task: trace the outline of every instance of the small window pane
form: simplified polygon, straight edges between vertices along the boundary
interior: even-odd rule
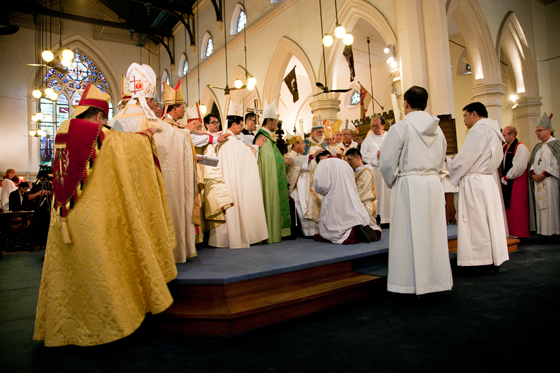
[[[213,42],[211,38],[209,38],[207,43],[206,54],[205,56],[207,57],[211,55],[213,51]]]
[[[360,103],[360,95],[358,91],[356,90],[354,90],[354,91],[351,98],[351,105],[356,105]]]
[[[186,59],[185,60],[183,66],[182,73],[184,77],[187,73],[188,69],[188,63]]]
[[[245,26],[247,21],[245,12],[242,10],[241,10],[239,15],[237,28],[237,32],[240,32]]]

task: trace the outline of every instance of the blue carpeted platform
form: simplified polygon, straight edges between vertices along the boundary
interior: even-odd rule
[[[273,244],[254,245],[249,248],[232,250],[225,248],[206,248],[198,250],[198,256],[189,260],[185,263],[177,264],[178,274],[175,282],[184,285],[209,285],[226,284],[300,270],[345,261],[363,258],[385,253],[389,250],[389,229],[384,229],[381,240],[377,242],[352,245],[340,245],[318,242],[311,239],[298,238],[297,240],[285,241]],[[447,231],[448,239],[457,238],[457,226],[448,226]]]

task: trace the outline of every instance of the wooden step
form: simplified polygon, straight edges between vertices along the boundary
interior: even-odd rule
[[[514,252],[518,250],[518,243],[521,241],[518,239],[509,237],[507,238],[508,252]],[[457,253],[457,239],[450,239],[452,240],[448,240],[449,251],[455,253]]]
[[[375,276],[365,275],[352,272],[352,262],[348,261],[272,276],[222,285],[196,285],[184,286],[176,285],[171,287],[175,302],[170,308],[156,318],[160,328],[174,332],[195,335],[231,335],[288,319],[308,314],[380,292],[385,290],[385,280]]]

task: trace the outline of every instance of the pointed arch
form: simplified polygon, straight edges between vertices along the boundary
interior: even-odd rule
[[[211,88],[207,86],[204,89],[200,99],[200,104],[205,105],[207,109],[207,113],[205,115],[211,112],[213,104],[215,103],[220,113],[222,123],[223,123],[227,114],[221,109],[220,103],[216,94]]]
[[[282,37],[275,51],[270,60],[271,62],[268,68],[264,84],[263,95],[263,99],[268,103],[278,100],[282,83],[284,78],[284,73],[289,62],[293,55],[300,60],[306,71],[307,75],[312,83],[312,86],[315,87],[316,75],[311,64],[308,57],[298,44],[286,37]],[[264,102],[262,104],[264,108]]]
[[[467,51],[472,63],[473,79],[479,84],[500,84],[499,67],[499,59],[496,58],[492,38],[486,20],[485,16],[476,0],[454,0],[447,3],[447,8],[458,27],[465,41]]]
[[[361,0],[346,0],[338,12],[339,23],[344,25],[350,32],[359,20],[363,19],[377,29],[386,44],[390,44],[397,45],[397,39],[394,31],[385,17],[376,7],[369,3]],[[336,39],[335,43],[329,48],[325,48],[326,56],[327,82],[327,86],[336,90],[336,75],[341,60],[340,57],[345,46],[341,40]],[[325,73],[323,69],[322,59],[321,62],[318,77],[320,81],[324,81]],[[336,27],[334,19],[332,24],[327,32],[333,32]]]
[[[103,72],[105,78],[109,85],[111,100],[114,106],[120,99],[121,79],[115,79],[117,75],[110,62],[98,48],[94,46],[91,42],[79,35],[74,35],[63,40],[62,45],[72,50],[74,49],[78,49],[95,61],[98,66],[98,69]],[[34,88],[36,76],[35,74],[31,74],[28,87],[29,96]],[[53,46],[53,50],[59,49],[59,44]]]
[[[503,22],[499,31],[496,46],[496,55],[499,60],[502,49],[507,54],[512,66],[516,82],[517,93],[523,93],[529,97],[538,96],[539,92],[536,73],[527,40],[523,30],[515,13],[512,10],[506,17]]]

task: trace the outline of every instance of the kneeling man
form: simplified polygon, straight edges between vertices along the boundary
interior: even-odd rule
[[[361,201],[354,178],[354,172],[348,163],[331,155],[329,151],[325,151],[317,156],[318,165],[315,171],[314,186],[316,193],[323,195],[323,200],[319,220],[319,235],[316,235],[316,240],[326,240],[338,244],[351,244],[363,241],[370,242],[380,240],[381,232],[377,226],[372,223],[369,215]]]

